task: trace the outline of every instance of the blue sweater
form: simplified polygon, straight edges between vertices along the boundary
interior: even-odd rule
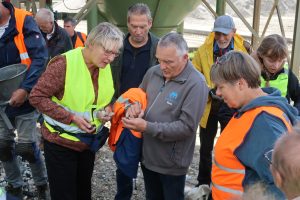
[[[26,16],[23,29],[24,38],[26,47],[30,58],[31,58],[32,62],[25,79],[20,86],[20,88],[24,89],[29,93],[37,81],[44,69],[47,59],[48,55],[45,42],[41,34],[39,29],[34,20],[32,16]],[[10,10],[11,16],[9,23],[9,25],[5,30],[4,34],[0,39],[0,68],[13,64],[16,64],[21,62],[18,50],[14,42],[14,36],[18,34],[16,27],[16,20],[14,14],[14,8],[11,4],[6,2],[2,2],[3,5]],[[27,100],[23,105],[19,107],[13,107],[7,106],[6,112],[9,117],[13,117],[22,114],[28,113],[33,111],[34,109]]]
[[[246,171],[245,178],[243,182],[244,187],[258,181],[261,181],[266,184],[269,191],[276,196],[276,199],[285,199],[284,194],[275,186],[273,178],[269,167],[270,167],[268,162],[264,155],[267,152],[272,149],[276,140],[283,134],[287,131],[287,129],[283,122],[276,117],[270,115],[266,113],[261,113],[255,120],[250,130],[247,134],[242,144],[236,149],[235,154],[242,163],[246,167]],[[287,117],[293,125],[296,124],[298,112],[297,109],[291,106],[287,103],[287,99],[280,96],[280,91],[273,88],[263,88],[264,91],[270,95],[264,96],[255,99],[251,102],[245,106],[238,110],[237,116],[241,115],[248,110],[260,106],[266,106],[270,105],[275,106],[283,110]]]

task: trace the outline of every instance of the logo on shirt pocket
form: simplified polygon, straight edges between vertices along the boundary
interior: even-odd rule
[[[168,96],[166,98],[166,103],[171,106],[174,104],[176,104],[178,96],[178,93],[174,91],[173,91],[171,92],[170,92]]]

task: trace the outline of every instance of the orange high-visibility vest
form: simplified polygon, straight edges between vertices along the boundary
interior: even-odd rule
[[[115,151],[116,147],[116,144],[122,132],[123,128],[123,124],[121,120],[125,115],[126,109],[131,105],[138,102],[141,106],[141,110],[145,110],[147,105],[146,93],[140,88],[131,88],[126,92],[122,94],[114,104],[113,107],[114,116],[112,117],[111,124],[110,133],[108,143],[111,149],[111,150]],[[142,136],[140,132],[135,131],[131,130],[131,132],[134,136],[138,138],[142,138]]]
[[[31,60],[28,54],[25,44],[24,40],[23,29],[25,18],[25,17],[29,15],[31,16],[33,15],[29,12],[21,9],[15,8],[14,7],[15,13],[14,11],[16,22],[16,28],[18,32],[18,34],[14,37],[14,41],[19,51],[19,54],[21,59],[21,63],[27,65],[27,68],[29,68],[31,64]]]
[[[248,111],[238,118],[233,117],[223,131],[215,146],[214,151],[212,171],[212,195],[214,200],[224,200],[231,199],[236,196],[241,196],[244,190],[242,184],[245,174],[245,167],[234,154],[235,150],[240,146],[247,134],[251,128],[253,123],[256,118],[260,113],[265,112],[278,118],[283,122],[290,132],[292,126],[284,112],[280,109],[276,107],[268,106],[262,106]]]
[[[74,32],[78,35],[77,36],[74,48],[80,47],[84,47],[85,45],[84,44],[86,40],[87,37],[84,33],[80,32]],[[80,36],[79,34],[81,34],[81,37]],[[81,40],[83,39],[83,41]],[[82,37],[82,39],[81,38]]]

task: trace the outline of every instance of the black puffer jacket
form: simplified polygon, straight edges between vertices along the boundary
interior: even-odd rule
[[[48,50],[49,58],[49,60],[56,56],[66,52],[72,49],[73,49],[71,39],[66,31],[62,28],[55,22],[54,21],[55,27],[55,32],[54,32],[52,37],[48,40],[47,39],[47,34],[42,32],[42,34],[46,42]]]

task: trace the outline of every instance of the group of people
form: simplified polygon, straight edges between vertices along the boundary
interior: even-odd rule
[[[7,194],[21,199],[23,182],[15,155],[20,155],[29,162],[40,199],[49,199],[47,192],[49,183],[51,200],[91,199],[91,181],[96,153],[106,140],[108,130],[104,125],[108,120],[112,122],[109,145],[114,152],[114,156],[117,166],[116,173],[117,187],[116,200],[131,198],[136,171],[140,161],[143,174],[147,199],[174,199],[183,200],[186,175],[194,153],[197,127],[200,121],[200,155],[198,181],[197,187],[206,184],[212,187],[211,199],[228,199],[243,195],[244,189],[256,182],[261,181],[267,185],[267,190],[280,199],[297,197],[296,187],[289,187],[284,174],[293,167],[286,161],[284,166],[280,153],[286,142],[278,142],[274,151],[274,144],[281,135],[292,130],[292,126],[296,124],[300,100],[300,90],[298,80],[285,62],[288,55],[287,44],[281,36],[275,34],[265,37],[256,51],[238,34],[232,18],[226,15],[217,18],[212,32],[196,52],[192,62],[189,60],[187,43],[179,33],[168,33],[159,39],[149,31],[152,25],[152,18],[150,10],[146,4],[138,3],[131,6],[127,13],[128,34],[124,37],[123,33],[115,26],[106,22],[101,23],[92,29],[88,36],[74,31],[76,21],[69,17],[64,20],[64,29],[58,26],[51,11],[47,9],[40,9],[34,18],[27,12],[13,7],[10,3],[2,2],[0,6],[0,67],[18,63],[27,64],[28,68],[25,79],[19,88],[13,93],[5,112],[17,130],[18,138],[17,142],[0,117],[0,159],[4,167],[8,184],[6,188]],[[41,131],[44,142],[45,164],[36,139],[36,123],[39,115],[37,109],[43,116]],[[218,127],[220,121],[222,133],[214,148],[214,140]],[[293,108],[289,103],[290,99],[295,103]],[[273,163],[271,169],[269,160]],[[273,159],[270,153],[274,152]]]
[[[242,196],[245,189],[257,182],[261,182],[266,185],[266,191],[277,199],[285,199],[284,193],[286,189],[279,190],[283,188],[274,177],[274,166],[270,171],[270,164],[265,155],[273,151],[274,145],[278,138],[291,130],[292,126],[298,122],[300,93],[299,81],[295,75],[289,68],[287,61],[288,49],[285,39],[277,34],[274,34],[264,37],[257,50],[253,51],[247,42],[237,34],[233,20],[230,16],[219,16],[215,21],[213,31],[195,53],[193,60],[194,66],[203,74],[210,89],[208,102],[200,123],[200,153],[198,182],[197,186],[211,185],[212,190],[210,198],[215,200],[222,199],[233,199],[238,196]],[[214,139],[220,122],[221,134],[214,147]],[[293,107],[289,104],[291,100],[294,103]],[[272,156],[268,158],[272,160]]]

